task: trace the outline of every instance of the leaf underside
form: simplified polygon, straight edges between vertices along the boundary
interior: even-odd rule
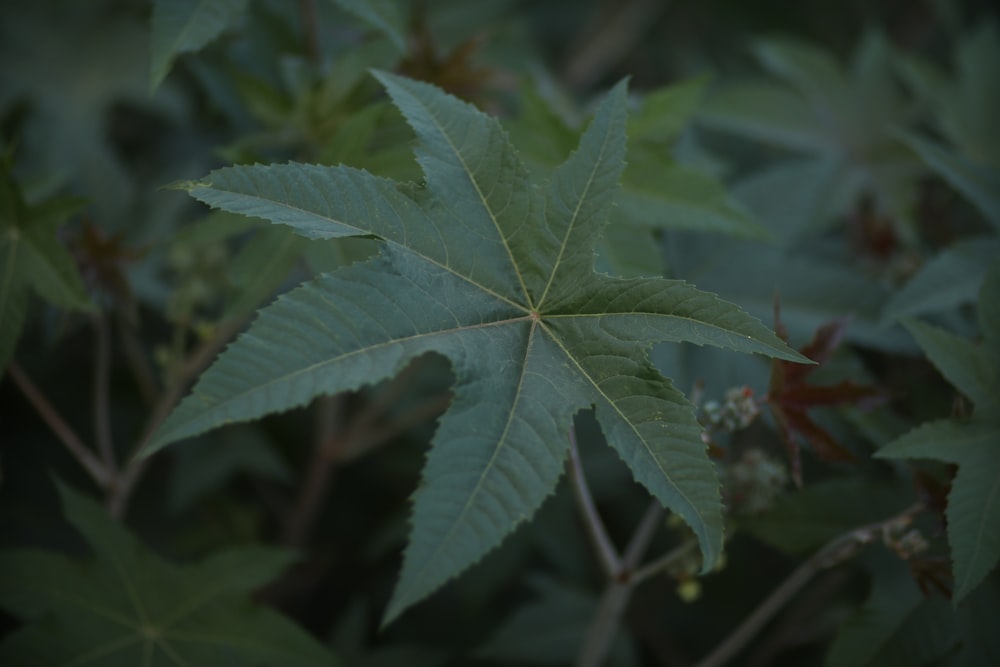
[[[433,351],[449,358],[455,375],[452,404],[440,421],[413,506],[412,529],[401,576],[386,616],[390,620],[475,562],[538,509],[561,475],[573,415],[593,407],[606,436],[640,483],[693,527],[709,569],[721,547],[722,524],[718,483],[689,402],[648,361],[647,351],[654,342],[692,342],[805,361],[757,321],[734,306],[678,280],[613,278],[593,272],[594,247],[609,214],[625,158],[626,87],[619,83],[601,105],[576,150],[544,186],[535,185],[497,121],[431,86],[384,73],[375,73],[417,134],[416,153],[426,179],[423,184],[399,183],[350,168],[294,164],[225,168],[188,187],[191,195],[214,207],[287,225],[310,239],[370,234],[384,241],[379,257],[323,275],[276,300],[222,356],[155,435],[146,452],[218,426],[304,405],[316,396],[356,389],[394,375],[416,356]]]

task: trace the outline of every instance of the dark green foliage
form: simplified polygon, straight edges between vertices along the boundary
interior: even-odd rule
[[[11,0],[0,4],[0,657],[2,665],[615,665],[915,665],[968,667],[998,664],[1000,507],[1000,27],[990,3],[716,3],[339,0]]]

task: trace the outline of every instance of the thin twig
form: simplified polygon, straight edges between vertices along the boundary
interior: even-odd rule
[[[135,486],[145,471],[150,461],[148,457],[138,457],[155,431],[171,412],[186,390],[191,379],[197,375],[214,359],[217,354],[244,325],[246,319],[240,318],[220,325],[212,337],[204,341],[185,361],[178,372],[174,374],[168,388],[161,396],[152,410],[127,466],[111,489],[107,504],[111,515],[119,519],[123,517]]]
[[[634,49],[635,45],[655,22],[666,3],[661,0],[608,0],[598,7],[571,47],[569,56],[563,70],[563,78],[571,87],[584,88],[601,79]]]
[[[154,372],[144,352],[136,334],[124,310],[120,309],[117,316],[118,326],[118,332],[125,359],[131,371],[142,399],[147,406],[152,406],[155,402],[158,391]]]
[[[111,478],[108,470],[96,455],[85,445],[72,428],[68,426],[40,389],[36,386],[16,362],[11,361],[8,367],[8,372],[11,378],[49,427],[99,486],[103,489],[108,488]]]
[[[833,539],[797,568],[720,644],[696,666],[699,667],[721,667],[738,654],[746,645],[799,590],[819,572],[839,564],[856,554],[860,549],[876,540],[880,535],[884,527],[905,518],[910,517],[923,509],[923,505],[918,504],[891,518],[849,531]]]
[[[569,476],[587,533],[592,542],[602,568],[609,579],[616,579],[621,571],[621,563],[620,558],[608,535],[603,523],[597,511],[586,480],[579,454],[575,433],[575,429],[571,427],[569,431],[569,453],[568,466]]]
[[[375,447],[386,442],[418,425],[438,416],[444,412],[451,403],[451,393],[445,393],[431,398],[411,408],[380,428],[372,428],[351,438],[343,456],[344,461],[353,460]]]
[[[665,510],[659,501],[653,498],[650,502],[644,515],[634,532],[627,546],[623,556],[623,566],[629,574],[638,567],[656,532],[660,527]]]
[[[111,478],[117,477],[117,466],[112,436],[109,402],[110,389],[111,339],[106,315],[99,312],[93,319],[95,342],[93,414],[95,437],[98,451]]]
[[[343,418],[345,396],[340,395],[323,397],[316,404],[316,421],[312,456],[309,461],[305,479],[301,486],[301,490],[286,521],[282,541],[285,546],[299,548],[304,545],[322,502],[328,491],[330,480],[338,453],[344,449],[346,445],[341,423]]]
[[[623,555],[619,568],[609,579],[607,585],[578,656],[577,667],[596,667],[603,664],[610,650],[622,617],[630,599],[635,583],[631,573],[639,564],[658,528],[664,511],[658,500],[653,499],[634,532]]]
[[[684,542],[661,557],[639,568],[632,574],[630,579],[633,586],[637,585],[649,578],[667,570],[675,563],[689,556],[688,555],[697,550],[698,543],[695,539],[691,539]]]
[[[604,664],[611,647],[621,619],[633,589],[631,584],[617,579],[611,579],[603,594],[596,613],[592,621],[575,663],[576,667],[598,667]]]
[[[316,0],[299,0],[299,7],[306,52],[309,59],[314,65],[320,63],[320,54],[318,32],[318,18]]]
[[[299,547],[304,545],[318,514],[318,509],[329,492],[333,473],[337,465],[356,458],[366,451],[425,421],[442,413],[450,403],[450,394],[444,394],[430,399],[413,407],[386,426],[377,429],[376,424],[379,415],[367,408],[353,420],[346,432],[318,438],[304,483],[286,522],[283,541],[286,546]]]

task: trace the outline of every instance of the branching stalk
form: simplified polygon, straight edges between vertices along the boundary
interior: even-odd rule
[[[103,489],[107,489],[111,482],[111,476],[104,464],[83,442],[71,427],[63,419],[44,394],[32,381],[16,362],[12,361],[8,367],[8,373],[23,394],[57,437],[97,484]]]
[[[609,652],[636,583],[633,572],[641,561],[660,524],[664,511],[659,502],[653,499],[633,534],[627,546],[619,568],[609,579],[595,616],[588,630],[585,642],[580,651],[577,662],[578,667],[596,667],[603,664]]]
[[[337,466],[433,417],[440,415],[449,405],[451,395],[445,394],[431,398],[415,406],[386,425],[379,426],[379,419],[396,401],[410,383],[417,364],[412,364],[394,378],[383,389],[345,428],[340,424],[341,398],[330,398],[323,401],[338,401],[336,410],[321,409],[313,455],[309,463],[304,483],[285,524],[283,544],[299,548],[305,544],[324,500],[329,492],[335,470]]]
[[[222,325],[217,329],[212,337],[202,343],[185,361],[179,370],[171,378],[168,388],[157,401],[148,419],[128,464],[113,486],[107,502],[110,514],[118,520],[123,517],[135,486],[147,468],[150,458],[136,458],[155,431],[162,423],[185,392],[191,379],[201,373],[223,347],[243,326],[245,319],[237,319]]]
[[[618,577],[621,571],[621,563],[620,558],[608,535],[603,523],[597,511],[585,477],[578,450],[575,429],[571,427],[569,431],[569,455],[568,466],[569,476],[584,523],[587,534],[592,543],[601,566],[608,578],[612,580]]]
[[[720,667],[736,656],[771,619],[776,613],[782,609],[799,590],[819,572],[844,562],[855,555],[864,547],[878,539],[886,527],[914,515],[923,509],[923,504],[918,504],[891,518],[849,531],[833,539],[789,575],[730,635],[699,663],[696,667]]]

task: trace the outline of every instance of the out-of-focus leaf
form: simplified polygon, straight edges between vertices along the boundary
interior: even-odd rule
[[[477,656],[487,660],[520,665],[566,665],[574,662],[584,644],[598,606],[599,599],[587,593],[547,579],[533,581],[536,596],[533,600],[523,605],[498,627],[491,638],[477,652]],[[607,665],[623,667],[637,664],[634,648],[626,635],[617,632],[611,648]]]
[[[902,134],[904,141],[916,150],[926,163],[961,193],[983,213],[987,220],[1000,230],[1000,166],[978,164],[963,156],[948,150],[933,141],[911,134]]]
[[[78,273],[73,258],[56,238],[56,230],[74,212],[80,207],[80,202],[67,199],[54,199],[35,205],[30,205],[25,201],[19,185],[12,177],[9,158],[0,156],[0,375],[12,356],[24,321],[28,293],[33,290],[47,301],[64,308],[89,310],[93,308],[87,291]]]
[[[1000,663],[1000,634],[996,630],[995,620],[1000,617],[1000,575],[995,573],[988,578],[974,591],[967,596],[957,611],[961,649],[957,655],[948,663],[954,667],[993,667]]]
[[[762,239],[770,236],[743,205],[733,198],[722,184],[706,172],[677,162],[673,155],[674,145],[700,102],[705,80],[696,79],[649,92],[629,122],[629,159],[624,172],[616,207],[612,214],[611,228],[622,226],[641,235],[641,228],[686,230]],[[526,161],[534,168],[547,171],[575,144],[577,135],[540,95],[533,91],[525,95],[518,118],[508,123],[514,136],[521,140]],[[643,268],[629,267],[627,262],[617,262],[612,265],[618,273],[628,275],[642,272]],[[609,249],[605,254],[611,258],[628,256],[627,249]],[[624,232],[614,238],[626,238]]]
[[[860,609],[842,625],[830,649],[825,662],[826,667],[915,667],[932,664],[955,648],[958,637],[955,620],[947,600],[938,595],[925,596],[920,590],[903,562],[886,553],[878,553],[868,559],[873,571],[872,590],[869,597]]]
[[[941,420],[923,425],[887,445],[877,453],[878,457],[913,459],[927,458],[957,464],[959,468],[948,497],[947,513],[949,542],[951,547],[956,585],[954,597],[956,604],[976,587],[1000,559],[1000,532],[994,528],[1000,524],[1000,331],[997,301],[1000,294],[1000,266],[988,272],[980,291],[979,316],[983,340],[977,344],[958,337],[942,329],[916,321],[907,322],[907,327],[914,335],[932,362],[953,385],[971,399],[975,405],[972,420]]]
[[[284,229],[270,227],[260,230],[245,243],[228,265],[228,269],[235,292],[230,298],[222,319],[234,318],[247,316],[272,296],[287,277],[302,255],[306,246],[309,242]]]
[[[369,26],[386,36],[400,53],[405,52],[407,48],[405,34],[405,18],[399,3],[394,0],[333,0],[335,4],[345,11],[359,18]]]
[[[145,202],[149,195],[137,188],[139,175],[125,161],[109,137],[117,129],[113,109],[126,105],[163,120],[179,120],[185,118],[185,102],[176,91],[161,89],[153,102],[149,98],[148,61],[148,32],[138,18],[138,12],[110,11],[103,2],[64,2],[60,0],[32,0],[28,2],[4,2],[0,24],[0,109],[17,100],[30,106],[31,113],[26,116],[19,137],[19,167],[24,173],[42,176],[52,188],[66,187],[72,195],[85,197],[90,201],[92,217],[108,232],[133,231],[137,203]]]
[[[928,261],[910,280],[902,289],[898,290],[885,307],[884,321],[948,310],[974,301],[988,269],[1000,259],[1000,239],[988,236],[960,241],[945,249]]]
[[[53,552],[31,549],[7,551],[0,555],[0,605],[26,622],[0,645],[0,660],[9,665],[48,667],[55,665],[103,666],[110,665],[228,665],[254,667],[264,664],[326,667],[337,664],[332,654],[284,616],[250,601],[249,594],[280,574],[295,558],[288,552],[262,548],[235,549],[219,553],[198,564],[183,567],[167,563],[141,545],[91,499],[60,486],[65,515],[92,548],[95,559],[78,560]]]
[[[954,600],[957,604],[976,587],[995,566],[1000,558],[1000,514],[1000,427],[994,411],[990,416],[995,421],[989,422],[941,420],[923,425],[882,448],[876,455],[881,458],[932,459],[958,464],[959,470],[953,481],[947,508],[948,538],[952,553],[955,581]]]
[[[166,501],[172,510],[179,513],[188,510],[201,497],[215,490],[235,476],[241,473],[249,473],[264,479],[288,483],[292,478],[292,473],[287,463],[279,457],[259,430],[242,427],[219,432],[210,446],[203,442],[192,442],[178,448],[171,474],[171,483]]]
[[[225,31],[229,29],[241,18],[247,7],[247,0],[155,0],[152,19],[152,43],[150,73],[150,90],[155,91],[169,71],[176,57],[183,53],[198,51]]]
[[[976,344],[940,328],[915,320],[908,320],[903,323],[935,366],[950,383],[971,399],[975,406],[977,414],[987,415],[1000,413],[1000,356],[990,347]]]
[[[956,69],[952,75],[934,63],[909,54],[897,57],[897,64],[904,79],[930,109],[930,120],[957,152],[975,163],[995,166],[1000,165],[1000,134],[996,130],[996,118],[1000,116],[1000,84],[993,63],[1000,62],[1000,27],[995,19],[979,21],[972,30],[956,39],[956,47],[952,59]]]
[[[836,166],[836,179],[816,183],[814,174],[784,171],[781,176],[788,181],[785,197],[822,187],[827,193],[836,193],[837,201],[853,207],[866,196],[873,196],[877,212],[888,216],[897,235],[911,243],[916,239],[910,220],[915,192],[915,178],[922,171],[919,162],[888,133],[891,127],[904,123],[909,115],[908,104],[897,91],[891,69],[892,54],[883,35],[874,31],[866,33],[855,52],[852,68],[844,68],[827,53],[809,45],[785,40],[760,40],[752,48],[761,66],[778,80],[771,82],[736,83],[723,86],[709,98],[698,116],[700,124],[709,129],[732,133],[798,153],[805,153]],[[815,201],[819,223],[835,219],[844,211],[839,207],[826,207]],[[797,220],[799,230],[816,223],[811,218]]]
[[[888,480],[868,480],[858,475],[847,478],[817,482],[779,496],[767,512],[741,519],[739,527],[774,547],[792,554],[803,554],[819,548],[839,535],[857,527],[872,523],[895,515],[912,503],[912,496],[905,484]]]
[[[740,304],[757,317],[766,320],[772,316],[775,294],[781,299],[783,320],[788,328],[790,340],[805,340],[818,328],[827,322],[846,316],[851,316],[851,325],[847,332],[847,341],[861,345],[892,352],[909,352],[918,349],[902,328],[886,329],[880,325],[881,312],[891,292],[877,280],[835,262],[817,257],[809,257],[805,251],[779,249],[761,244],[735,242],[729,245],[718,243],[704,249],[704,254],[693,255],[686,260],[694,262],[689,273],[679,274]]]
[[[698,119],[701,124],[712,129],[736,133],[755,140],[795,150],[820,153],[833,151],[835,146],[822,124],[812,116],[808,103],[800,94],[763,82],[727,83],[712,94],[698,114]]]

